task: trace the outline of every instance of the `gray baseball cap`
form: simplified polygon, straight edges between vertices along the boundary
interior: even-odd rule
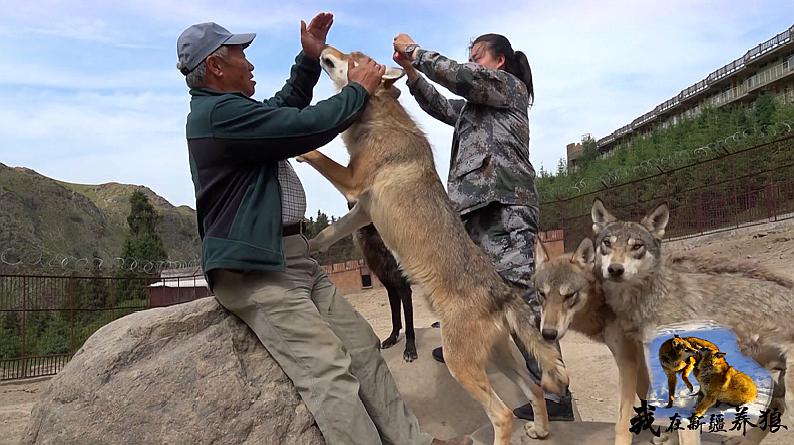
[[[178,59],[177,68],[186,75],[197,67],[207,57],[223,45],[231,45],[240,44],[246,46],[252,42],[256,35],[255,33],[233,34],[221,26],[213,22],[207,22],[193,25],[184,30],[177,40],[177,51]]]

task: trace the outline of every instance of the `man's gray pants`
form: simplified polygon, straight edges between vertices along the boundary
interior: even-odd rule
[[[329,445],[368,445],[372,444],[429,445],[433,437],[421,432],[416,418],[400,398],[396,385],[380,352],[379,340],[368,323],[336,290],[316,261],[309,256],[307,240],[300,234],[283,238],[287,267],[285,272],[250,272],[240,273],[222,270],[212,272],[213,290],[218,301],[247,324],[293,382]]]

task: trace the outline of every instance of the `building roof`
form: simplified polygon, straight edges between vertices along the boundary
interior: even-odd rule
[[[148,286],[149,287],[159,287],[182,288],[207,287],[207,283],[203,275],[201,276],[192,276],[194,277],[183,276],[171,278],[165,278]]]
[[[173,268],[165,269],[161,270],[160,277],[162,278],[185,277],[203,277],[203,271],[201,266],[188,266],[190,267]]]

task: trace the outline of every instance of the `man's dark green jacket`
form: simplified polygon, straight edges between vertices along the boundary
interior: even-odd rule
[[[311,106],[312,90],[320,75],[319,61],[306,58],[301,52],[297,57],[285,86],[270,99],[260,102],[238,93],[227,93],[200,88],[191,90],[190,108],[186,128],[191,174],[195,190],[198,228],[202,241],[202,264],[205,274],[214,269],[259,270],[285,270],[285,261],[282,248],[281,191],[277,177],[278,161],[299,155],[325,145],[351,124],[364,107],[368,94],[362,86],[354,83],[345,87],[338,94]]]

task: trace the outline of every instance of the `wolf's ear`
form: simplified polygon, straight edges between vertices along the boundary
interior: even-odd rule
[[[678,334],[674,334],[674,338],[680,338],[680,336]]]
[[[597,234],[604,229],[606,225],[617,220],[614,216],[607,211],[603,203],[600,199],[596,198],[591,209],[591,216],[593,223],[592,227],[594,234]]]
[[[664,236],[666,227],[669,221],[669,209],[667,203],[665,202],[656,207],[655,209],[641,220],[640,224],[650,231],[653,236],[658,240],[661,240]]]
[[[394,67],[388,67],[382,77],[382,82],[383,86],[387,89],[391,87],[396,81],[405,75],[405,71],[403,69]]]
[[[549,261],[549,256],[545,248],[539,238],[536,238],[534,249],[534,259],[536,267],[541,265]]]
[[[584,238],[580,243],[573,255],[571,259],[571,263],[577,263],[584,267],[589,267],[593,265],[595,259],[595,255],[593,243],[589,238]]]

